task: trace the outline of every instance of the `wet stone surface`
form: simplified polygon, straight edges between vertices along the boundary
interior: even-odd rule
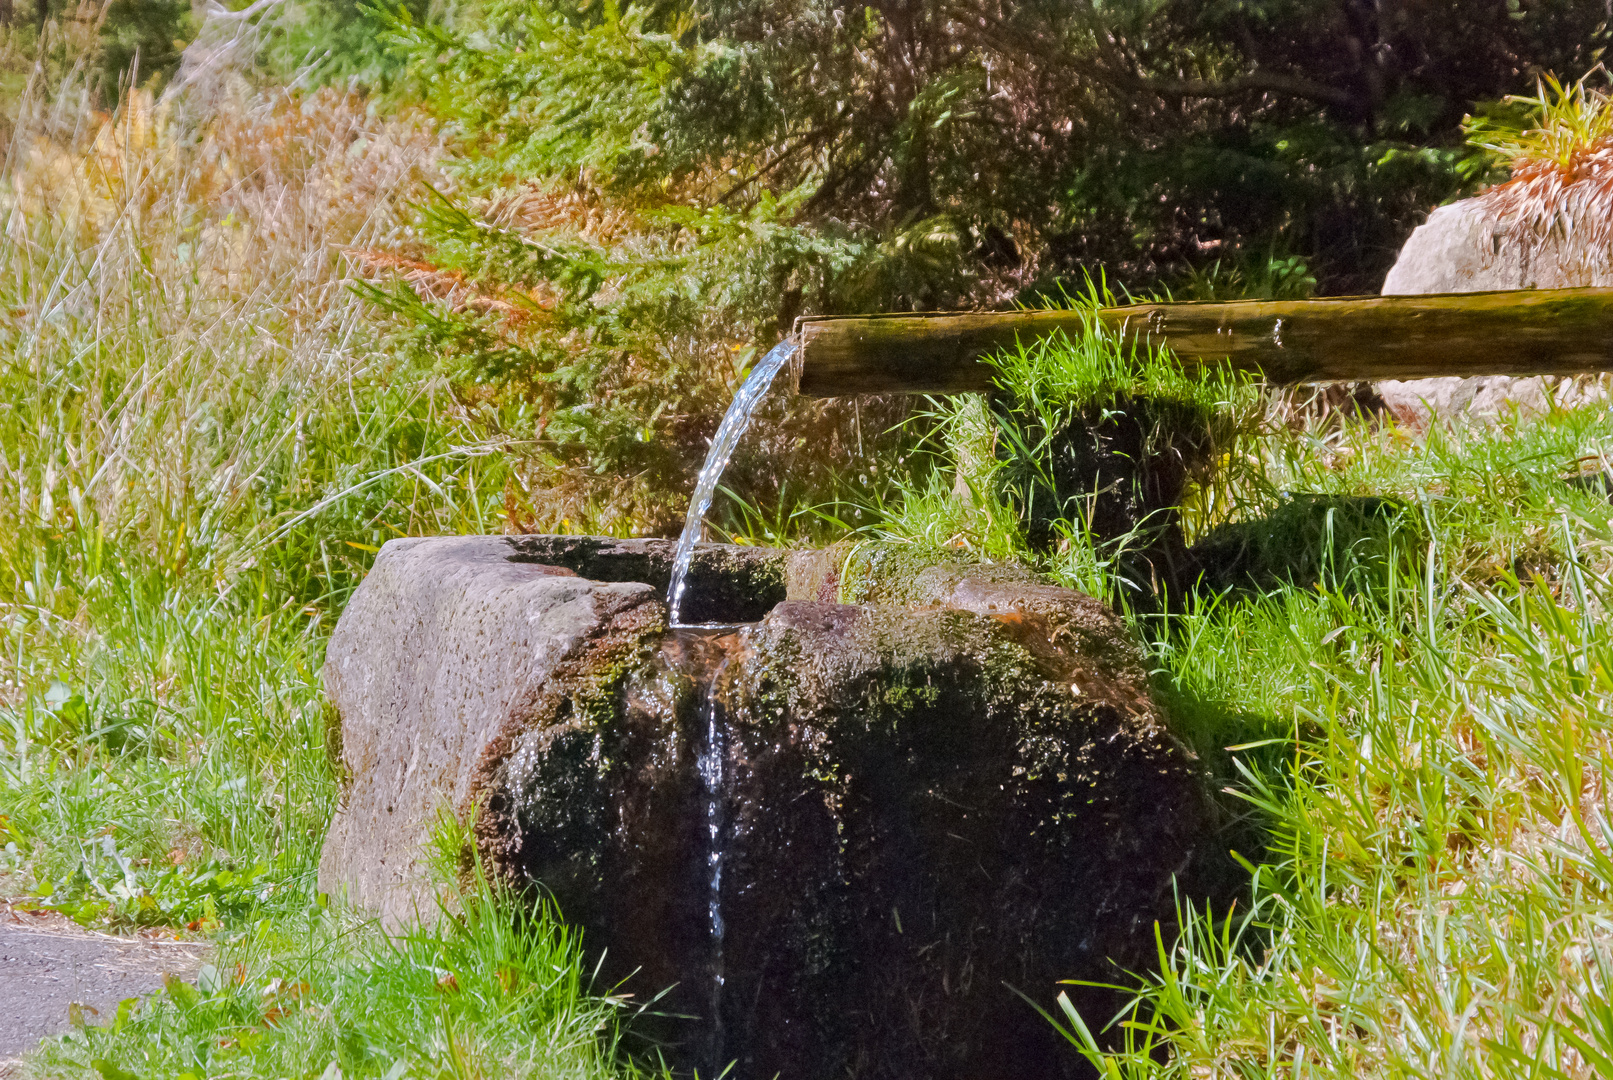
[[[697,546],[692,562],[683,622],[694,623],[755,621],[786,597],[787,553],[778,550],[725,544],[705,543]],[[672,576],[678,542],[669,540],[537,535],[508,537],[512,561],[568,568],[583,578],[611,582],[641,582],[665,596]]]
[[[1173,915],[1173,874],[1189,888],[1210,849],[1211,817],[1195,762],[1164,725],[1120,621],[1092,599],[1009,574],[948,565],[919,572],[903,562],[898,583],[875,564],[843,584],[786,566],[798,594],[746,626],[675,631],[645,614],[661,604],[657,596],[604,614],[549,656],[535,655],[530,637],[514,646],[478,639],[482,660],[408,669],[443,699],[445,681],[513,679],[522,687],[492,693],[505,710],[495,723],[484,717],[468,788],[448,801],[461,813],[478,803],[477,841],[488,863],[514,880],[549,891],[604,964],[603,977],[662,1014],[638,1025],[635,1038],[660,1048],[678,1068],[712,1076],[733,1061],[736,1077],[1056,1077],[1079,1074],[1077,1058],[1015,990],[1051,1008],[1062,979],[1110,980],[1153,959],[1153,921]],[[467,726],[464,711],[405,709],[413,735],[391,724],[386,758],[369,752],[376,740],[355,668],[399,621],[366,584],[343,619],[348,668],[330,687],[342,716],[342,751],[353,780],[344,814],[354,822],[373,798],[356,769],[394,776],[411,737],[425,743]],[[321,872],[327,887],[372,873],[339,815]],[[452,611],[436,610],[434,641],[463,640]],[[394,663],[389,701],[412,697]],[[847,605],[819,598],[849,591],[873,601]],[[522,664],[489,659],[487,652],[520,652]],[[533,591],[530,580],[508,579],[499,588]]]

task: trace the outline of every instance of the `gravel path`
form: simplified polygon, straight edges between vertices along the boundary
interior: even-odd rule
[[[19,1058],[47,1036],[69,1030],[69,1004],[84,1005],[89,1023],[109,1023],[120,1000],[162,989],[164,972],[192,979],[206,950],[203,944],[141,935],[117,936],[83,930],[63,917],[19,912],[0,900],[0,1078],[18,1075]]]

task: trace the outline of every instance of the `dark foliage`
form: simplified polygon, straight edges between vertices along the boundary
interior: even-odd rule
[[[106,10],[101,32],[102,46],[100,53],[103,92],[108,98],[120,93],[131,78],[143,85],[162,84],[177,70],[185,47],[195,31],[189,0],[112,0]]]
[[[456,111],[512,165],[544,166],[583,149],[581,137],[630,136],[585,154],[618,191],[694,181],[689,200],[704,207],[745,208],[772,194],[799,193],[789,219],[831,235],[864,236],[930,255],[857,283],[883,307],[929,307],[982,298],[969,284],[1039,270],[1039,279],[1102,264],[1132,287],[1148,287],[1216,263],[1231,267],[1296,254],[1313,266],[1324,293],[1371,289],[1418,213],[1481,180],[1486,166],[1461,140],[1461,118],[1481,104],[1523,89],[1544,70],[1576,74],[1597,62],[1608,31],[1603,0],[1446,0],[1388,3],[1377,0],[1201,0],[1116,4],[909,0],[852,6],[817,0],[718,0],[706,7],[662,4],[621,12],[638,54],[617,53],[618,70],[567,71],[566,44],[611,23],[611,6],[537,2],[488,8],[476,32],[550,46],[501,55],[501,74]],[[467,40],[447,65],[462,71],[499,52]],[[632,122],[612,125],[595,111],[624,105]],[[810,297],[856,307],[856,296]],[[540,24],[553,40],[531,40]]]
[[[493,0],[446,23],[400,7],[385,16],[409,73],[394,89],[421,97],[445,124],[459,153],[460,190],[425,211],[416,256],[468,288],[454,308],[404,290],[374,295],[404,319],[416,349],[492,383],[528,387],[563,468],[638,480],[646,492],[680,489],[747,354],[776,340],[802,314],[1059,302],[1074,283],[1101,276],[1123,288],[1197,298],[1375,291],[1403,238],[1428,208],[1476,188],[1494,173],[1494,159],[1465,141],[1461,121],[1548,70],[1576,74],[1597,62],[1608,32],[1606,0],[1199,0],[1006,4],[1000,0],[892,0],[853,6],[826,0],[667,0],[624,7],[612,0]],[[634,496],[636,519],[664,530],[674,515]],[[798,495],[820,488],[822,460],[801,465],[817,477],[797,485]],[[820,446],[850,444],[842,422]]]

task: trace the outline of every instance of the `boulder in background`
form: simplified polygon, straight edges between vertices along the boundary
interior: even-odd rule
[[[1564,196],[1563,205],[1572,208],[1558,219],[1542,221],[1520,210],[1516,191],[1506,184],[1480,196],[1437,208],[1405,243],[1382,288],[1383,296],[1605,286],[1613,285],[1613,254],[1602,235],[1606,231],[1574,218],[1599,213],[1601,201],[1586,203]],[[1601,377],[1479,376],[1379,381],[1372,386],[1390,412],[1404,425],[1423,430],[1435,419],[1494,418],[1514,409],[1527,413],[1542,413],[1553,407],[1570,407],[1606,397],[1606,381]]]

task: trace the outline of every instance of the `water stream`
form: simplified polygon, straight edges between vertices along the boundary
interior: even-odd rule
[[[757,363],[731,403],[714,437],[700,473],[676,553],[668,597],[671,625],[681,626],[680,616],[687,576],[695,546],[702,539],[705,515],[709,510],[721,477],[740,439],[747,429],[757,406],[778,373],[793,357],[798,347],[792,339],[786,339],[774,347]]]
[[[725,927],[722,910],[722,892],[726,741],[723,729],[722,707],[717,697],[717,686],[721,673],[720,669],[708,692],[706,740],[696,764],[706,798],[707,858],[708,880],[707,904],[708,926],[711,938],[711,966],[712,970],[709,1043],[706,1059],[711,1075],[718,1075],[724,1064],[724,1039],[721,1002],[725,979],[723,952]]]
[[[725,661],[714,674],[705,694],[706,735],[696,761],[705,801],[707,884],[707,924],[711,948],[710,1021],[703,1074],[721,1076],[727,1063],[722,1009],[725,925],[722,907],[722,893],[727,785],[725,717],[718,690]],[[702,539],[705,515],[709,510],[722,475],[757,408],[780,370],[792,359],[798,349],[796,343],[786,339],[763,356],[741,386],[717,430],[700,473],[675,556],[668,597],[671,626],[682,627],[681,613],[688,575],[696,544]]]

